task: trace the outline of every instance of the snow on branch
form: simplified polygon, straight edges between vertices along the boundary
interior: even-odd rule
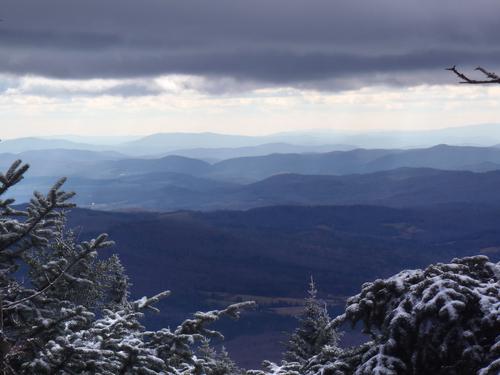
[[[169,291],[164,291],[154,296],[149,298],[145,296],[136,301],[134,301],[132,305],[137,311],[142,310],[146,308],[148,308],[158,313],[161,310],[151,305],[155,304],[162,299],[167,297],[170,296],[171,292]]]
[[[0,309],[4,310],[11,309],[20,304],[28,301],[33,299],[42,294],[49,289],[54,286],[59,279],[63,276],[67,274],[75,265],[84,259],[91,254],[97,251],[98,249],[112,246],[114,244],[112,241],[108,241],[108,234],[101,234],[101,235],[89,242],[85,242],[80,245],[83,249],[79,256],[75,259],[62,270],[60,272],[56,277],[45,286],[36,292],[24,298],[8,303],[4,305],[0,306]]]
[[[182,324],[178,326],[175,332],[177,335],[196,334],[200,333],[204,335],[219,337],[223,340],[223,336],[219,333],[205,328],[206,325],[215,321],[224,315],[234,319],[239,319],[241,311],[245,309],[253,308],[257,305],[253,300],[244,302],[233,304],[222,310],[215,310],[207,312],[198,312],[194,314],[194,318],[185,320]]]

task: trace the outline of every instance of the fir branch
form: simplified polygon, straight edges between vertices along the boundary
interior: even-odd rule
[[[20,304],[28,301],[33,299],[42,294],[55,285],[59,279],[63,276],[67,274],[74,266],[93,252],[102,247],[111,246],[111,242],[107,241],[107,234],[101,234],[97,239],[93,240],[87,248],[76,258],[68,265],[50,282],[44,287],[31,295],[16,301],[7,304],[0,307],[1,310],[6,310],[11,309]],[[62,245],[67,246],[63,242]]]

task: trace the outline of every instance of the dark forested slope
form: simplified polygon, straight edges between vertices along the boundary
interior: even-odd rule
[[[500,210],[482,206],[461,205],[419,209],[397,209],[367,206],[311,207],[278,206],[244,211],[221,211],[209,213],[181,212],[159,214],[137,213],[105,213],[96,211],[76,210],[71,214],[71,226],[82,226],[82,236],[89,236],[104,230],[117,242],[117,248],[131,275],[138,293],[150,293],[152,288],[180,290],[199,290],[275,296],[288,296],[301,295],[307,276],[313,273],[326,292],[338,295],[351,294],[364,281],[391,274],[402,268],[416,267],[466,254],[487,253],[494,258],[500,255]]]
[[[431,208],[400,209],[370,206],[327,206],[319,207],[281,206],[260,208],[247,211],[220,211],[208,213],[183,211],[168,213],[123,213],[94,211],[77,209],[71,212],[70,225],[78,227],[79,237],[83,239],[104,231],[109,233],[133,283],[132,289],[134,296],[150,295],[164,289],[173,290],[173,296],[160,303],[161,315],[148,317],[147,324],[154,327],[176,324],[189,312],[226,305],[233,302],[250,299],[259,302],[259,309],[240,322],[223,326],[227,339],[226,344],[240,362],[256,367],[262,358],[277,359],[283,348],[279,345],[283,331],[292,329],[294,322],[293,315],[299,311],[307,281],[313,275],[333,314],[341,309],[345,297],[357,292],[364,282],[393,274],[404,268],[423,267],[434,262],[447,262],[459,255],[486,254],[494,261],[500,260],[500,208],[462,204],[458,205],[438,205]],[[252,347],[251,353],[241,349]],[[346,335],[347,344],[353,336]]]

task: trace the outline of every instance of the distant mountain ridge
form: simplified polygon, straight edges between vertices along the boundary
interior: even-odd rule
[[[27,176],[27,181],[17,189],[17,196],[24,201],[28,200],[33,190],[46,191],[58,177],[69,176],[68,186],[78,192],[77,201],[80,205],[108,210],[137,209],[159,211],[182,209],[210,210],[217,209],[242,209],[283,204],[318,205],[343,204],[373,204],[402,207],[454,202],[499,203],[498,187],[500,183],[500,148],[463,147],[440,145],[429,148],[404,150],[388,149],[337,151],[325,153],[278,154],[230,159],[212,164],[201,160],[173,155],[155,159],[125,158],[120,153],[77,150],[55,150],[27,152],[19,155],[0,154],[0,167],[5,170],[19,156],[34,166]]]
[[[26,151],[19,153],[0,153],[0,170],[4,171],[8,169],[14,161],[19,159],[26,163],[30,164],[31,168],[29,172],[29,176],[55,176],[59,177],[63,176],[72,175],[77,171],[93,165],[97,162],[109,161],[127,158],[127,156],[114,151],[92,151],[81,149],[67,149],[55,148],[53,149],[47,149]]]
[[[500,206],[500,195],[497,190],[500,185],[500,171],[478,173],[467,171],[447,171],[424,168],[401,168],[393,170],[370,173],[338,176],[321,175],[278,174],[258,182],[243,185],[173,172],[128,175],[109,179],[96,179],[80,177],[73,177],[68,180],[67,188],[77,191],[76,202],[82,206],[108,210],[130,210],[167,211],[186,209],[207,211],[225,209],[248,209],[259,207],[281,205],[341,205],[364,204],[397,207],[421,207],[439,204],[470,203]],[[28,200],[33,189],[44,191],[55,181],[53,177],[27,178],[23,187],[16,188],[15,195],[24,201]]]
[[[36,138],[37,137],[5,140],[0,143],[0,153],[17,153],[30,150],[59,148],[72,149],[82,149],[98,151],[115,151],[137,157],[141,156],[164,155],[176,150],[198,149],[202,148],[213,149],[241,148],[284,143],[295,146],[303,146],[307,147],[329,145],[338,150],[344,150],[348,148],[423,148],[442,143],[461,146],[466,145],[486,147],[500,143],[500,124],[485,124],[469,126],[431,130],[411,131],[376,131],[360,132],[341,130],[314,130],[289,132],[258,136],[254,136],[208,133],[162,133],[154,134],[143,137],[123,137],[119,136],[103,137],[79,136],[64,136]],[[237,156],[235,150],[229,157],[242,156],[249,156],[242,153]],[[107,138],[110,144],[105,144]],[[195,156],[184,154],[182,156]]]
[[[225,160],[214,165],[211,175],[218,178],[236,179],[240,176],[250,180],[257,180],[281,173],[318,174],[339,175],[357,173],[367,173],[404,167],[427,168],[458,170],[476,170],[476,165],[479,170],[485,171],[485,162],[493,167],[500,163],[500,149],[496,148],[470,147],[440,145],[428,148],[404,150],[396,149],[357,149],[349,151],[337,151],[320,154],[278,154],[256,157],[250,157]],[[244,176],[240,171],[245,171]]]
[[[134,175],[153,173],[175,172],[195,176],[207,175],[210,171],[212,166],[208,163],[201,160],[174,155],[170,155],[157,159],[132,159],[108,160],[94,163],[91,167],[81,169],[76,171],[74,175],[93,178],[113,178]]]
[[[46,150],[59,149],[76,150],[99,151],[113,151],[111,150],[107,150],[106,147],[85,143],[75,142],[63,139],[51,139],[31,137],[22,138],[3,140],[0,143],[0,153],[16,153],[14,154],[38,150]]]
[[[168,154],[188,157],[192,158],[219,161],[241,157],[263,156],[272,154],[295,153],[321,153],[335,151],[345,151],[355,149],[355,146],[343,145],[339,144],[325,145],[297,145],[285,143],[271,143],[254,146],[240,147],[236,148],[232,147],[222,148],[206,148],[180,149],[169,152]]]
[[[60,149],[32,151],[19,154],[1,154],[0,165],[4,167],[14,159],[20,158],[35,165],[43,163],[42,168],[34,172],[39,176],[59,176],[63,173],[73,176],[96,178],[114,178],[138,174],[171,172],[187,174],[194,176],[240,183],[252,183],[279,174],[288,173],[318,175],[341,175],[359,173],[368,173],[405,167],[479,171],[497,170],[500,163],[500,148],[492,147],[479,147],[438,145],[433,147],[420,149],[357,149],[346,151],[335,151],[324,153],[275,153],[261,156],[241,157],[211,163],[198,159],[176,155],[169,155],[159,158],[132,158],[116,152],[76,150],[64,150]],[[69,168],[61,168],[61,165],[69,165]]]
[[[347,151],[335,151],[326,153],[278,154],[230,159],[212,164],[195,159],[176,156],[171,155],[160,159],[129,159],[106,162],[96,162],[92,169],[109,178],[134,174],[170,171],[208,178],[240,183],[252,183],[279,174],[289,173],[313,175],[342,175],[358,173],[369,173],[406,167],[457,170],[486,171],[490,168],[495,169],[500,162],[500,148],[467,147],[439,145],[430,148],[405,150],[397,149],[358,149]],[[75,171],[77,175],[85,172]]]

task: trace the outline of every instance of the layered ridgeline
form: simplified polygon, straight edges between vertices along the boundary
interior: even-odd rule
[[[500,124],[485,124],[470,126],[433,130],[413,131],[379,131],[358,133],[353,131],[331,130],[315,130],[280,133],[262,136],[250,136],[209,133],[160,133],[143,137],[123,136],[94,137],[84,136],[35,137],[5,140],[0,145],[0,153],[17,153],[31,150],[54,149],[66,149],[104,151],[112,151],[135,156],[154,156],[174,154],[198,158],[206,158],[225,159],[234,157],[262,155],[287,152],[299,153],[312,151],[321,152],[359,148],[375,149],[386,148],[424,148],[438,144],[488,146],[500,143]]]
[[[404,150],[365,150],[339,151],[326,153],[282,154],[231,159],[211,164],[205,161],[178,156],[128,159],[117,153],[61,150],[27,152],[22,155],[39,167],[39,171],[29,175],[24,186],[14,191],[21,201],[27,201],[32,190],[47,190],[54,175],[69,174],[69,188],[78,190],[77,203],[83,206],[109,210],[116,209],[172,210],[179,209],[211,210],[216,209],[241,209],[280,204],[322,205],[327,204],[377,204],[401,207],[439,203],[468,202],[497,204],[499,199],[495,189],[499,182],[500,148],[461,147],[441,145],[426,149]],[[0,158],[5,167],[19,155],[9,154]]]
[[[79,242],[79,236],[65,228],[65,211],[73,206],[68,202],[74,194],[61,191],[63,181],[59,181],[46,195],[36,193],[26,210],[12,209],[13,199],[0,200],[0,241],[1,290],[0,309],[0,367],[4,373],[17,374],[117,374],[236,374],[243,373],[223,350],[220,354],[209,345],[209,338],[220,335],[205,326],[225,315],[239,317],[239,310],[254,304],[241,302],[222,309],[196,314],[173,329],[145,330],[140,321],[144,312],[169,294],[165,291],[150,298],[129,299],[128,280],[117,256],[100,258],[96,253],[113,245],[104,234],[89,241]],[[248,374],[408,374],[435,373],[445,368],[453,373],[497,374],[500,367],[500,323],[498,319],[500,311],[500,265],[490,262],[485,255],[453,260],[452,264],[438,264],[423,270],[405,271],[387,279],[364,284],[360,294],[348,299],[346,311],[331,321],[325,313],[314,315],[318,307],[311,299],[303,321],[304,327],[293,336],[288,353],[305,355],[287,355],[288,360],[280,364],[265,362],[267,370],[248,371]],[[347,322],[362,322],[372,339],[349,349],[341,349],[332,330],[338,330]],[[0,179],[2,195],[21,180],[28,167],[15,163]],[[301,350],[308,342],[326,336],[332,337],[308,351]],[[201,263],[201,259],[192,257],[188,267]]]
[[[360,173],[369,173],[405,167],[428,168],[450,170],[486,171],[498,169],[500,162],[500,148],[492,147],[474,147],[438,145],[428,148],[403,150],[399,149],[357,149],[346,151],[291,153],[281,153],[277,151],[267,155],[232,158],[211,163],[199,159],[176,155],[134,158],[112,151],[100,152],[84,150],[63,149],[27,151],[20,154],[12,153],[2,153],[0,159],[2,168],[7,168],[11,162],[21,157],[35,167],[39,167],[39,171],[33,171],[32,175],[41,176],[56,176],[61,170],[67,172],[69,176],[75,176],[91,178],[113,178],[148,173],[175,172],[201,177],[237,182],[254,182],[280,173],[340,175]]]

